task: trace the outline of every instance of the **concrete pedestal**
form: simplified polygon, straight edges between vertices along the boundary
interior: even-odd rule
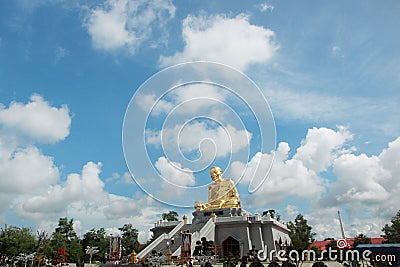
[[[244,216],[248,213],[247,212],[241,208],[220,208],[222,209],[202,210],[197,210],[192,213],[193,214],[193,218],[192,223],[195,224],[200,223],[204,223],[208,221],[213,213],[218,217],[229,217],[240,216]]]

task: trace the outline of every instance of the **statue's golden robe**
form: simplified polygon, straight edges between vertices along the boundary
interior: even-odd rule
[[[240,200],[239,195],[234,183],[231,179],[221,178],[219,182],[210,184],[208,190],[208,204],[213,207],[225,208],[232,207],[240,207]]]
[[[237,190],[234,183],[231,179],[223,178],[221,176],[223,171],[218,167],[213,167],[210,171],[211,178],[214,182],[208,186],[208,203],[201,201],[196,201],[194,206],[196,210],[208,210],[224,208],[240,208],[240,198]]]

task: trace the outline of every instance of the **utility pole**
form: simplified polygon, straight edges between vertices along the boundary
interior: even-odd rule
[[[342,237],[342,239],[346,240],[344,229],[343,224],[341,217],[340,210],[338,210],[338,214],[340,226]]]

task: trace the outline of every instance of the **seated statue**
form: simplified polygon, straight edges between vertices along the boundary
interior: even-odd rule
[[[210,170],[210,175],[213,181],[213,183],[209,185],[208,190],[208,203],[200,201],[196,201],[194,206],[196,210],[207,210],[225,208],[240,208],[240,198],[237,190],[234,183],[231,179],[222,178],[222,170],[218,167],[212,167]]]

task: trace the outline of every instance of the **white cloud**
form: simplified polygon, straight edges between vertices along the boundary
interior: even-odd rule
[[[183,51],[179,52],[172,56],[160,56],[160,65],[165,66],[188,61],[199,60],[206,60],[219,62],[230,65],[244,71],[251,64],[268,62],[274,55],[278,49],[278,45],[274,42],[275,33],[271,30],[263,27],[250,24],[248,17],[242,14],[232,18],[221,15],[216,15],[207,17],[203,16],[194,16],[190,15],[183,21],[182,28],[182,34],[185,44]]]
[[[177,162],[170,162],[164,157],[160,157],[155,164],[155,166],[164,180],[163,183],[165,184],[172,183],[172,185],[176,185],[182,187],[193,186],[195,183],[195,178],[191,170],[187,168],[182,168],[181,164]],[[174,193],[175,195],[175,190]]]
[[[225,127],[220,126],[214,127],[210,127],[204,122],[195,122],[182,125],[177,125],[173,128],[165,128],[159,132],[146,131],[146,144],[161,145],[161,141],[165,149],[167,146],[178,147],[178,152],[191,153],[201,150],[203,159],[207,161],[214,158],[214,156],[220,157],[224,157],[232,153],[236,153],[242,149],[248,147],[252,136],[252,134],[246,130],[239,130],[229,124]]]
[[[266,3],[262,3],[259,5],[258,6],[261,12],[264,12],[270,10],[271,13],[273,11],[275,7],[271,4]]]
[[[67,49],[63,47],[59,46],[58,46],[56,50],[55,55],[54,63],[56,64],[64,58],[70,55],[70,51]]]
[[[129,46],[133,45],[136,38],[134,32],[129,32],[126,28],[126,1],[112,1],[114,2],[109,2],[112,6],[109,11],[105,11],[101,9],[93,10],[90,16],[87,27],[90,34],[95,47],[99,49],[112,50],[120,48],[125,46],[125,45]]]
[[[120,174],[115,172],[116,173],[113,173],[111,177],[107,178],[106,180],[107,184],[109,182],[114,182],[117,184],[131,184],[133,183],[133,179],[130,173],[128,172],[124,172],[121,176]]]
[[[337,179],[330,186],[329,193],[321,199],[320,205],[347,205],[352,206],[359,205],[368,207],[372,214],[386,217],[391,216],[397,211],[400,200],[400,182],[398,178],[400,162],[399,158],[400,150],[400,137],[394,141],[389,143],[388,148],[384,149],[379,156],[362,154],[358,155],[350,154],[346,154],[341,156],[333,162],[333,170]]]
[[[151,198],[141,193],[139,193],[131,197],[126,197],[112,194],[108,194],[107,201],[101,202],[95,202],[89,203],[78,201],[74,202],[70,202],[66,209],[59,213],[28,213],[19,206],[17,210],[21,218],[28,219],[34,223],[34,228],[43,229],[51,233],[57,225],[58,218],[63,217],[67,213],[69,218],[73,218],[76,223],[78,235],[82,238],[84,233],[93,228],[98,229],[102,227],[106,229],[107,234],[121,234],[121,232],[117,229],[125,224],[130,223],[139,231],[139,242],[146,243],[152,235],[149,229],[153,227],[155,222],[160,218],[162,213],[168,211],[167,208],[162,206]]]
[[[279,144],[278,148],[275,152],[275,160],[267,179],[257,191],[245,198],[245,203],[253,207],[280,203],[285,200],[293,198],[314,203],[311,208],[323,212],[331,212],[332,208],[336,210],[340,207],[344,208],[349,215],[348,222],[352,223],[355,219],[367,219],[373,215],[388,220],[397,212],[400,199],[400,182],[398,178],[400,167],[400,137],[391,143],[377,156],[368,156],[362,153],[356,156],[355,150],[346,148],[348,143],[352,138],[352,134],[342,126],[336,131],[325,128],[314,128],[309,130],[307,135],[292,158],[288,157],[290,149],[288,144],[283,142]],[[245,169],[244,175],[240,183],[247,186],[253,179],[257,180],[268,172],[274,153],[267,154],[257,153],[247,165],[241,162],[233,162],[231,166],[232,177],[238,178]],[[327,222],[320,222],[314,219],[321,233],[329,233],[329,226],[323,227]],[[379,230],[377,226],[380,222],[376,221],[376,225],[371,228],[370,232],[376,234]],[[331,169],[335,177],[325,178],[325,172]],[[312,216],[319,217],[317,212],[308,212]],[[355,232],[355,228],[351,231]]]
[[[281,142],[276,151],[266,154],[258,153],[249,161],[246,172],[239,187],[250,182],[252,177],[267,171],[274,155],[275,161],[269,177],[259,190],[250,195],[242,194],[244,207],[260,207],[293,199],[311,203],[311,208],[304,214],[320,237],[338,237],[340,233],[336,216],[337,208],[343,210],[346,231],[350,237],[361,232],[370,236],[379,236],[381,227],[397,212],[400,199],[400,137],[391,142],[377,155],[356,154],[354,150],[347,145],[352,139],[352,135],[346,128],[340,127],[336,130],[324,128],[311,128],[291,159],[289,143]],[[131,223],[139,229],[142,243],[149,237],[148,230],[160,214],[165,211],[165,207],[160,206],[151,198],[140,193],[131,197],[114,195],[105,191],[105,185],[101,177],[101,164],[89,162],[83,166],[82,172],[67,175],[65,182],[61,180],[58,168],[53,162],[53,158],[42,153],[39,148],[21,141],[13,135],[28,137],[34,141],[44,142],[38,136],[52,136],[54,142],[66,137],[53,129],[41,129],[40,135],[31,129],[29,122],[13,117],[11,111],[33,117],[38,116],[50,119],[57,114],[66,112],[69,123],[60,123],[61,126],[70,125],[69,109],[52,107],[40,97],[27,104],[12,103],[9,108],[1,108],[0,163],[0,187],[1,195],[0,220],[4,221],[4,213],[15,212],[20,218],[32,221],[36,227],[52,230],[58,218],[67,214],[76,220],[76,229],[82,233],[88,229],[107,226],[111,232],[126,223]],[[202,123],[187,124],[187,129],[180,134],[186,138],[181,145],[189,151],[197,149],[200,140],[211,136],[219,147],[228,147],[220,128],[212,128]],[[160,174],[174,184],[184,187],[194,186],[196,181],[192,171],[187,168],[183,168],[180,162],[169,162],[165,157],[160,157],[155,164]],[[228,131],[234,140],[241,140],[234,150],[239,152],[250,139],[248,133],[227,125]],[[178,188],[165,182],[160,184],[151,180],[163,193],[175,197],[180,197]],[[245,166],[243,162],[233,162],[231,170],[234,177],[240,175]],[[289,204],[286,209],[285,214],[292,217],[301,209],[297,202],[296,206]],[[127,182],[130,178],[129,173],[112,175],[112,180]],[[323,177],[322,173],[331,168],[336,179]],[[42,107],[31,108],[33,102]],[[19,123],[12,124],[12,118]],[[187,199],[187,204],[195,200]],[[256,172],[258,162],[261,166]]]
[[[127,184],[132,184],[133,180],[132,176],[129,172],[125,172],[122,177],[122,183]]]
[[[156,98],[155,94],[144,94],[138,93],[136,97],[135,96],[135,100],[140,108],[142,108],[143,111],[148,112],[152,111],[154,115],[158,115],[162,113],[168,113],[174,106],[173,104],[167,101],[161,99],[161,100],[156,99]]]
[[[287,205],[284,212],[285,213],[284,216],[289,219],[287,220],[292,220],[292,218],[295,218],[300,212],[298,211],[298,207],[297,207],[293,205]]]
[[[34,146],[32,146],[14,151],[13,154],[0,156],[0,192],[5,193],[24,193],[36,191],[44,186],[51,184],[57,181],[59,177],[59,173],[58,169],[54,164],[52,158],[44,155]],[[0,151],[2,148],[1,143],[0,145]]]
[[[130,197],[121,196],[109,193],[104,190],[104,183],[100,177],[101,169],[101,163],[88,162],[82,169],[81,174],[70,174],[65,182],[58,180],[54,184],[44,188],[39,192],[14,195],[16,202],[6,209],[9,210],[14,210],[20,218],[31,221],[37,229],[45,229],[51,232],[55,228],[58,218],[62,217],[66,214],[76,222],[78,232],[81,236],[88,230],[92,228],[98,228],[107,226],[108,232],[119,233],[117,228],[122,226],[127,223],[132,223],[140,232],[140,241],[144,243],[148,240],[149,236],[148,231],[161,213],[165,211],[165,207],[161,207],[151,198],[140,193]]]
[[[338,46],[334,45],[332,48],[332,52],[333,56],[337,57],[344,58],[344,56],[342,52],[342,49]]]
[[[268,177],[261,185],[258,190],[251,194],[246,200],[247,204],[251,206],[262,206],[276,204],[291,196],[295,196],[301,198],[309,198],[318,196],[325,191],[323,179],[317,175],[315,171],[306,167],[301,160],[288,158],[290,148],[287,143],[281,142],[275,153],[275,158]],[[273,154],[264,154],[259,152],[251,159],[247,166],[241,162],[233,162],[231,166],[231,173],[237,180],[244,171],[243,177],[239,183],[246,185],[250,183],[253,179],[257,179],[264,176],[268,171],[273,159]]]
[[[71,120],[68,107],[65,105],[60,108],[53,107],[40,96],[38,95],[32,95],[29,102],[25,104],[17,102],[12,102],[7,109],[0,105],[0,129],[3,128],[3,130],[10,131],[8,134],[20,136],[31,139],[38,142],[51,144],[64,139],[69,135]]]
[[[151,112],[156,116],[163,113],[168,114],[175,108],[174,112],[178,114],[197,114],[201,111],[208,111],[213,112],[212,107],[221,103],[225,103],[227,92],[217,87],[206,84],[191,84],[178,87],[164,95],[160,99],[156,99],[155,94],[142,94],[140,93],[134,98],[140,108],[147,112]]]
[[[388,147],[389,148],[384,149],[380,155],[379,156],[381,165],[392,174],[392,177],[391,182],[395,182],[396,181],[396,177],[400,177],[400,137],[395,140],[391,142],[389,142]],[[391,187],[395,185],[396,184],[389,184],[386,186]]]
[[[353,218],[348,224],[348,226],[346,226],[345,231],[346,236],[351,237],[355,237],[361,233],[369,237],[379,237],[383,234],[381,230],[384,225],[385,224],[389,222],[384,220],[380,217],[373,217],[368,219],[362,218]],[[368,220],[368,223],[366,223],[366,220]]]
[[[93,44],[96,49],[108,51],[114,51],[122,48],[127,49],[134,55],[136,49],[140,46],[152,36],[154,31],[158,29],[161,34],[166,34],[163,29],[167,21],[174,17],[175,13],[175,8],[171,1],[167,0],[138,1],[124,0],[107,0],[105,7],[98,7],[91,10],[84,23],[92,39]]]
[[[0,103],[0,191],[2,195],[0,213],[6,212],[13,209],[14,206],[22,201],[28,194],[39,194],[46,188],[59,180],[59,169],[54,163],[52,157],[43,155],[39,148],[33,145],[34,142],[49,143],[54,143],[63,139],[69,134],[69,129],[71,121],[68,108],[64,106],[60,108],[53,107],[41,97],[37,95],[33,95],[30,102],[26,104],[16,102],[12,102],[7,109]]]
[[[390,195],[380,183],[382,181],[388,179],[390,174],[380,166],[378,158],[374,156],[370,157],[364,154],[359,155],[344,155],[334,161],[334,173],[338,179],[335,185],[331,186],[331,194],[335,194],[335,200],[339,203],[351,203],[360,201],[367,204],[370,203],[385,201]]]
[[[353,237],[361,233],[371,237],[377,237],[382,234],[381,229],[398,210],[398,204],[400,200],[400,182],[398,178],[400,167],[400,137],[389,143],[387,148],[378,155],[355,154],[353,150],[345,149],[345,143],[349,141],[352,135],[347,130],[340,128],[337,132],[323,128],[319,129],[313,128],[309,132],[294,156],[290,159],[284,160],[289,150],[286,144],[280,144],[276,154],[276,158],[269,177],[265,184],[254,194],[250,196],[249,203],[256,206],[274,203],[295,197],[309,202],[311,207],[307,210],[298,211],[298,208],[290,204],[286,208],[285,217],[294,218],[297,213],[301,212],[312,226],[317,235],[317,239],[322,239],[328,237],[341,238],[339,223],[336,210],[341,209],[347,237]],[[319,177],[319,172],[324,172],[328,168],[332,168],[335,180]],[[326,147],[318,153],[313,144],[317,144]],[[271,155],[264,155],[261,164],[271,160]],[[291,176],[292,180],[285,178],[286,170]],[[240,163],[236,163],[231,167],[240,167]],[[245,176],[243,182],[248,183],[248,177]],[[305,167],[305,175],[301,175],[301,171]],[[251,172],[253,167],[251,161],[249,167]],[[298,168],[294,169],[291,165],[297,164]],[[314,190],[320,186],[321,191]],[[303,179],[306,175],[309,179]],[[233,169],[233,173],[238,172]]]
[[[177,109],[177,112],[184,113],[194,114],[199,114],[200,111],[209,110],[220,102],[225,103],[227,92],[220,88],[206,84],[190,84],[183,87],[179,88],[173,92],[171,97],[174,107],[182,103],[187,102],[181,109]]]
[[[0,164],[0,221],[7,224],[10,214],[32,224],[33,229],[43,229],[51,232],[55,229],[58,219],[68,214],[68,218],[74,218],[74,229],[82,236],[88,229],[106,227],[112,232],[126,223],[131,223],[140,231],[140,242],[146,242],[149,237],[149,230],[160,215],[167,210],[148,196],[140,193],[131,197],[120,196],[108,193],[105,189],[105,184],[100,176],[102,163],[89,162],[84,165],[81,172],[68,174],[65,181],[60,177],[59,168],[55,165],[52,157],[43,154],[40,149],[32,144],[33,140],[43,142],[44,137],[55,142],[63,139],[69,132],[70,118],[66,107],[58,108],[52,107],[39,96],[33,96],[31,102],[26,105],[14,102],[7,108],[1,107]],[[127,172],[122,175],[114,174],[111,179],[126,182],[132,177]],[[37,121],[37,117],[51,122],[41,122],[42,129],[38,129],[29,119]],[[68,124],[68,132],[58,131],[55,127],[64,127]],[[51,124],[51,128],[43,127],[47,123]],[[60,122],[54,122],[55,118],[60,118]],[[25,138],[15,138],[16,135]],[[29,136],[30,142],[25,141]],[[190,182],[194,181],[193,175]]]
[[[312,231],[317,234],[316,239],[319,240],[323,240],[326,238],[341,238],[341,233],[340,228],[339,221],[337,217],[337,207],[329,207],[325,208],[316,209],[311,211],[307,214],[303,214],[308,221],[308,222],[312,227]]]
[[[322,207],[314,208],[304,215],[308,222],[312,227],[312,231],[317,234],[315,238],[318,240],[322,240],[326,238],[334,238],[338,239],[342,237],[338,215],[338,209],[340,209],[344,228],[345,236],[348,237],[354,237],[362,233],[369,237],[378,237],[382,234],[381,230],[385,223],[387,223],[394,214],[390,214],[389,217],[385,216],[372,216],[369,213],[369,207],[366,205],[353,204],[358,211],[357,215],[347,209],[339,206],[329,207]]]
[[[302,140],[301,145],[297,150],[296,154],[293,159],[301,160],[306,167],[313,170],[318,173],[326,170],[328,166],[332,164],[333,159],[337,158],[338,155],[345,152],[343,150],[343,146],[345,142],[352,139],[352,134],[345,128],[339,125],[339,131],[335,131],[331,129],[325,128],[315,128],[309,129],[307,133],[306,138]]]
[[[141,199],[137,199],[135,200],[131,198],[110,194],[109,196],[110,200],[109,204],[104,208],[104,215],[109,219],[124,218],[128,218],[135,214],[137,216],[142,216],[141,208],[147,204],[148,200],[145,196]]]
[[[101,163],[88,162],[82,169],[82,174],[69,174],[64,186],[58,183],[49,187],[46,193],[30,197],[25,200],[20,207],[23,211],[24,214],[33,213],[59,213],[65,210],[71,203],[78,202],[86,202],[86,206],[92,202],[101,203],[107,200],[107,195],[103,190],[104,184],[99,177]]]

